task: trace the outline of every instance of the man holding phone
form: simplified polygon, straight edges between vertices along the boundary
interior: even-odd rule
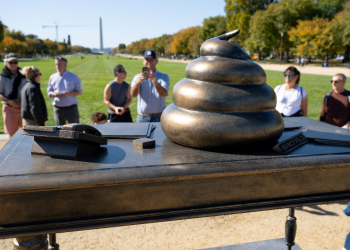
[[[137,108],[138,115],[137,118],[137,122],[159,122],[162,113],[166,106],[165,99],[168,94],[169,84],[170,86],[169,76],[156,70],[156,66],[158,62],[158,59],[155,52],[150,49],[145,51],[144,56],[143,65],[148,68],[148,75],[147,73],[147,69],[143,68],[142,73],[135,76],[132,82],[131,87],[131,93],[132,97],[138,97]]]

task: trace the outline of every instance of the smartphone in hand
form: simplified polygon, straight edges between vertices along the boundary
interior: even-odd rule
[[[142,69],[142,73],[146,76],[150,75],[149,74],[149,68],[147,67],[143,67]]]

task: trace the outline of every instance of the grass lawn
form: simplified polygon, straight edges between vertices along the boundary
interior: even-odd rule
[[[83,94],[78,97],[79,105],[80,119],[80,123],[91,124],[91,113],[98,111],[106,113],[108,109],[103,102],[103,90],[107,83],[114,79],[113,72],[114,65],[122,64],[128,72],[126,80],[130,85],[134,76],[141,71],[143,65],[141,59],[132,59],[115,56],[110,56],[108,60],[106,55],[97,57],[90,55],[81,60],[80,56],[74,57],[68,57],[68,70],[76,74],[81,78],[82,84]],[[309,96],[308,117],[318,120],[321,109],[321,103],[325,93],[332,90],[329,81],[330,77],[307,74],[302,74],[300,83],[307,91]],[[50,75],[56,72],[54,63],[54,59],[45,59],[47,60],[19,61],[19,67],[23,67],[29,65],[33,65],[40,69],[42,73],[41,88],[45,98],[49,116],[49,121],[44,125],[55,125],[53,114],[52,99],[47,97],[46,91]],[[172,101],[171,93],[174,85],[180,80],[185,77],[185,72],[186,64],[182,63],[160,61],[157,66],[158,71],[169,74],[170,80],[170,89],[168,97],[165,99],[168,106]],[[267,82],[272,88],[284,82],[284,78],[282,72],[270,71],[266,71],[267,77]],[[130,107],[133,120],[136,121],[137,111],[136,113],[137,98],[134,98]],[[0,123],[0,133],[3,133],[3,120],[1,116]]]

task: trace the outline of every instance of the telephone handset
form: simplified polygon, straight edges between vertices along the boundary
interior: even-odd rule
[[[80,132],[96,136],[102,136],[101,132],[95,128],[89,125],[83,124],[76,124],[72,123],[74,124],[69,124],[63,125],[62,129],[64,130],[68,130],[73,131]]]

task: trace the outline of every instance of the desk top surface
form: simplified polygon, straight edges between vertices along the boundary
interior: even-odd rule
[[[159,123],[154,123],[157,127],[151,137],[156,140],[156,148],[140,150],[133,147],[133,139],[122,139],[110,140],[93,155],[77,160],[55,159],[47,156],[31,155],[33,137],[23,135],[19,132],[7,143],[0,153],[0,238],[37,233],[64,232],[68,231],[124,225],[252,211],[317,204],[349,200],[350,194],[349,174],[350,162],[350,147],[328,146],[309,142],[288,155],[279,155],[270,149],[251,151],[222,151],[214,152],[190,148],[175,144],[165,136]],[[320,126],[333,132],[336,127],[306,118],[288,118],[289,124],[308,126]]]
[[[164,177],[175,177],[219,173],[223,171],[223,167],[230,165],[230,171],[250,171],[274,169],[293,166],[314,166],[332,163],[350,163],[350,147],[342,146],[328,146],[310,142],[287,155],[281,155],[276,153],[271,149],[248,151],[219,151],[215,152],[185,147],[172,142],[164,134],[159,123],[155,123],[156,127],[152,137],[156,142],[156,147],[152,149],[138,149],[133,147],[132,139],[108,139],[108,145],[103,146],[92,155],[75,160],[58,159],[39,155],[31,155],[31,149],[34,137],[22,135],[19,130],[0,152],[0,192],[25,188],[54,187],[81,184],[85,185],[114,181],[127,181]],[[319,126],[333,130],[334,126],[306,118],[287,118],[289,124],[302,125],[304,130],[307,126]],[[116,171],[119,175],[112,175]]]

